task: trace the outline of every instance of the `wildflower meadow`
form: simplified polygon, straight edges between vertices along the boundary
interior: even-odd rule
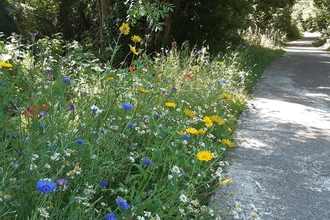
[[[83,50],[80,43],[64,41],[60,34],[39,39],[36,32],[25,36],[15,35],[0,40],[0,95],[1,99],[0,138],[0,215],[1,219],[109,219],[215,219],[220,217],[208,206],[208,201],[213,192],[232,180],[224,173],[228,163],[227,152],[236,147],[232,134],[240,114],[246,107],[246,102],[259,74],[254,72],[267,57],[258,47],[243,45],[231,49],[226,53],[211,57],[206,47],[191,49],[184,44],[180,46],[173,42],[155,53],[147,54],[148,36],[138,36],[131,32],[129,24],[123,23],[117,27],[118,38],[106,49],[113,55],[106,61]],[[127,56],[118,66],[113,63],[119,47],[126,48]],[[121,44],[121,39],[130,40],[130,44]]]

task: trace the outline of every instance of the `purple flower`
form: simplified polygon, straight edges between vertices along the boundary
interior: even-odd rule
[[[40,110],[39,113],[39,115],[43,117],[44,116],[46,116],[46,111],[42,110]]]
[[[107,213],[105,217],[105,220],[117,220],[116,215],[113,213]]]
[[[172,91],[177,91],[178,90],[175,86],[174,88],[173,86]]]
[[[68,77],[62,77],[62,81],[66,83],[70,83],[70,78]]]
[[[130,206],[127,202],[127,201],[120,197],[117,197],[116,201],[120,208],[124,210],[128,210],[130,207]]]
[[[37,32],[29,32],[29,34],[33,37],[34,37],[39,33]]]
[[[14,109],[15,108],[11,105],[10,105],[7,107],[8,111],[13,111]]]
[[[82,139],[78,139],[76,142],[77,144],[82,145],[84,144],[84,141]]]
[[[42,179],[37,182],[36,186],[39,192],[43,193],[48,194],[55,191],[56,189],[56,185],[57,187],[56,183],[49,179]]]
[[[75,105],[74,104],[70,104],[68,108],[68,110],[74,110],[75,109]]]
[[[108,182],[106,180],[102,180],[100,184],[103,188],[104,187],[108,186]]]
[[[58,184],[62,186],[63,185],[67,185],[68,184],[68,180],[66,179],[62,179],[64,178],[60,179],[57,181]]]
[[[134,107],[129,103],[125,102],[122,104],[122,107],[126,110],[130,110]]]

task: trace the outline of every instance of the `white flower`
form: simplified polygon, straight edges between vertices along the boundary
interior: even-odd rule
[[[179,208],[179,210],[181,217],[185,216],[186,214],[185,215],[185,210],[181,208]]]
[[[188,199],[186,195],[182,194],[181,194],[179,198],[180,198],[180,201],[185,203],[188,202]]]
[[[240,212],[242,210],[242,206],[240,202],[236,201],[235,204],[236,210]]]
[[[103,111],[103,110],[98,108],[96,105],[92,105],[91,108],[92,112],[97,115],[101,114]]]
[[[235,211],[233,211],[234,220],[235,219],[239,219],[239,214]]]
[[[30,170],[33,170],[37,168],[37,165],[35,164],[31,164],[30,166]]]
[[[52,167],[47,163],[43,166],[46,166],[44,167],[48,169]]]
[[[144,216],[147,217],[151,217],[151,212],[147,211],[144,211]]]
[[[131,155],[129,158],[130,162],[134,163],[135,161],[135,160]]]
[[[60,154],[59,153],[55,153],[52,157],[51,155],[51,160],[56,161],[60,160],[59,159]]]
[[[177,166],[173,166],[171,170],[173,174],[174,173],[180,174],[180,168]]]
[[[31,160],[35,160],[39,158],[40,157],[36,154],[33,154]]]

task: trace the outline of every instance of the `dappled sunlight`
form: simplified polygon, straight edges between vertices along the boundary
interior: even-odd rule
[[[289,46],[285,48],[285,51],[290,52],[307,53],[326,53],[326,51],[322,51],[317,48],[313,47],[303,47],[293,46]]]

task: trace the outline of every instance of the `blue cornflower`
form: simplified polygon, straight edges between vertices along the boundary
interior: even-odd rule
[[[122,107],[126,110],[130,110],[134,107],[129,103],[125,102],[122,104]]]
[[[136,124],[130,122],[129,124],[128,122],[128,127],[131,128],[135,128]]]
[[[57,186],[55,182],[54,182],[50,179],[42,179],[37,182],[36,186],[39,192],[43,193],[48,194],[55,191],[56,190],[56,186]]]
[[[105,217],[105,220],[117,220],[116,215],[113,213],[107,213]]]
[[[62,81],[66,83],[70,83],[70,81],[71,81],[69,77],[62,77]]]
[[[78,143],[76,144],[83,145],[84,143],[84,141],[80,139],[79,138],[76,142]]]
[[[153,166],[155,164],[152,162],[147,158],[142,158],[142,162],[146,165],[149,166],[149,165]]]
[[[106,180],[102,180],[100,184],[103,188],[104,187],[108,186],[108,182]]]
[[[116,201],[118,205],[119,205],[121,209],[126,210],[127,210],[131,207],[130,206],[127,202],[127,201],[120,197],[117,197]]]
[[[225,79],[222,79],[221,81],[224,86],[227,82]]]
[[[45,124],[40,124],[39,127],[40,129],[44,129],[45,128]]]
[[[188,140],[190,137],[190,135],[188,134],[183,134],[183,138],[186,140]]]

